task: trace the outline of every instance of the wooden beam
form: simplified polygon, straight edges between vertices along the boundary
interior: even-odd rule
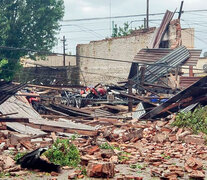
[[[6,117],[4,118],[0,117],[0,122],[18,122],[29,123],[29,119],[27,118],[12,118]]]
[[[58,132],[71,133],[83,135],[90,136],[95,136],[97,135],[97,131],[93,130],[87,130],[79,129],[75,129],[63,127],[59,127],[48,125],[42,125],[31,123],[26,123],[26,125],[27,125],[34,128],[40,129],[44,131],[53,132]]]

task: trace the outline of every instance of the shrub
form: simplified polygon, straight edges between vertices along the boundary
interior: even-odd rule
[[[172,124],[173,126],[184,127],[188,127],[192,129],[194,133],[202,132],[206,134],[207,134],[207,106],[203,107],[199,107],[197,108],[192,112],[190,112],[190,111],[186,113],[181,112],[177,114],[176,119]]]
[[[71,140],[67,139],[57,139],[49,150],[44,153],[47,158],[52,162],[55,164],[64,166],[68,166],[77,167],[80,162],[80,156],[79,151],[75,145],[73,144]]]

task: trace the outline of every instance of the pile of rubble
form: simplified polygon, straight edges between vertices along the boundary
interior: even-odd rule
[[[159,177],[165,179],[190,178],[204,178],[206,173],[207,146],[205,145],[206,141],[204,134],[194,135],[188,128],[178,128],[171,125],[174,120],[174,117],[169,121],[146,122],[134,120],[119,120],[115,123],[110,123],[107,125],[101,125],[96,136],[80,136],[73,141],[73,142],[79,149],[81,156],[81,165],[83,169],[85,169],[88,177],[125,179],[148,179],[151,177]],[[53,144],[57,137],[57,133],[53,133],[38,137],[29,138],[17,133],[7,130],[2,130],[0,147],[2,152],[0,165],[1,171],[10,173],[10,175],[24,175],[29,173],[16,164],[15,166],[14,155],[23,151],[31,151],[44,146]],[[75,169],[66,170],[67,168],[63,166],[63,173],[68,174],[68,178],[83,178],[82,171]],[[58,177],[60,174],[53,172],[50,174]],[[3,124],[1,128],[5,127]]]

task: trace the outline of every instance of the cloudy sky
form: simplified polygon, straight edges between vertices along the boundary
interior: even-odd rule
[[[145,14],[146,10],[146,0],[65,0],[65,14],[62,28],[58,37],[59,39],[57,46],[54,49],[55,52],[62,52],[62,44],[61,40],[63,35],[65,35],[67,40],[67,52],[72,52],[70,53],[75,54],[75,48],[77,44],[83,44],[88,43],[92,40],[100,40],[111,36],[111,31],[112,21],[119,26],[123,26],[124,22],[129,22],[131,27],[133,28],[141,26],[143,23],[144,16],[124,18],[97,20],[85,21],[87,20],[79,21],[71,21],[71,20],[101,17],[136,15],[141,14]],[[207,37],[206,33],[207,28],[206,19],[207,15],[207,11],[202,12],[187,12],[182,15],[182,28],[195,27],[195,47],[200,49],[207,50]],[[150,13],[161,13],[166,11],[167,9],[173,11],[177,8],[179,11],[181,0],[150,0]],[[183,9],[184,11],[193,10],[200,10],[207,9],[207,0],[185,0]],[[164,15],[159,15],[155,16],[150,16],[150,27],[159,26],[161,20]],[[174,18],[178,16],[175,14]]]

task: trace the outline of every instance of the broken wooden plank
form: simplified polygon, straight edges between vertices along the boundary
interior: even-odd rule
[[[97,135],[97,131],[96,130],[92,130],[76,129],[75,128],[73,129],[71,128],[61,127],[49,125],[45,125],[30,123],[27,124],[27,125],[34,128],[40,129],[44,131],[51,132],[55,132],[70,133],[83,135],[88,136],[95,136]]]
[[[126,93],[121,92],[120,94],[123,96],[128,97],[130,97],[136,100],[140,100],[139,101],[147,103],[153,105],[155,108],[156,106],[156,105],[152,103],[147,99],[146,99],[143,97],[132,95],[130,95]]]
[[[0,122],[21,122],[28,123],[29,121],[29,119],[27,118],[12,118],[6,117],[4,118],[0,117]]]
[[[166,111],[174,112],[176,112],[181,108],[188,107],[186,106],[196,103],[199,99],[200,103],[201,101],[205,101],[206,99],[205,97],[207,93],[206,91],[207,83],[207,76],[204,77],[186,89],[180,92],[176,95],[162,104],[160,106],[156,107],[139,118],[142,119],[154,119],[163,117],[167,117],[170,113]]]
[[[87,110],[83,110],[78,108],[66,106],[64,105],[59,105],[51,104],[51,106],[54,110],[59,111],[66,114],[76,116],[92,117],[92,115],[90,114],[94,113],[90,111],[90,112]]]

